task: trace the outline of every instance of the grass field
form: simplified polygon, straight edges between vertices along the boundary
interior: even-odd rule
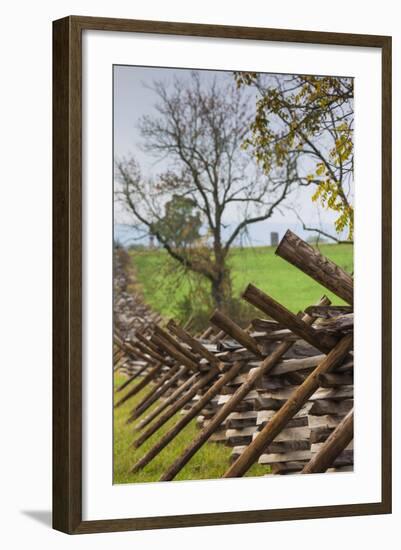
[[[291,265],[274,254],[275,247],[258,247],[254,248],[232,249],[229,259],[232,279],[234,296],[238,297],[248,284],[252,283],[269,294],[292,311],[296,312],[316,302],[322,294],[327,294],[335,304],[342,304],[341,300],[330,293],[325,289]],[[145,300],[153,309],[166,316],[174,316],[176,312],[176,304],[189,291],[189,282],[184,278],[177,281],[173,274],[167,273],[164,267],[166,263],[167,252],[158,250],[146,251],[131,251],[132,262],[136,272],[136,276]],[[353,272],[353,249],[352,245],[325,244],[320,246],[321,253],[329,258],[349,272]]]
[[[162,474],[183,451],[199,432],[194,419],[161,453],[140,472],[131,475],[129,471],[133,464],[146,453],[157,440],[182,416],[178,413],[137,450],[131,447],[131,443],[138,433],[134,431],[135,423],[126,426],[125,422],[129,415],[129,411],[151,390],[148,386],[120,407],[114,410],[114,479],[114,483],[152,482],[158,480]],[[207,442],[195,455],[177,476],[175,480],[206,479],[220,478],[228,468],[231,449],[221,444]],[[255,476],[262,475],[268,472],[267,468],[256,464],[248,471],[247,476]],[[114,382],[116,388],[126,380],[123,376],[116,374]],[[117,394],[119,400],[131,387],[130,386]],[[158,404],[156,404],[149,408],[149,412]],[[136,380],[131,384],[137,384]]]

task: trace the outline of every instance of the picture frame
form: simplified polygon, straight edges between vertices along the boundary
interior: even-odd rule
[[[391,37],[296,30],[238,27],[213,25],[71,16],[53,22],[53,528],[69,534],[75,534],[212,525],[219,525],[380,514],[391,513]],[[83,218],[83,142],[82,123],[84,114],[82,81],[83,65],[82,36],[85,31],[96,31],[214,39],[323,46],[355,47],[361,49],[373,49],[381,53],[381,189],[382,211],[381,236],[381,422],[381,498],[375,502],[229,511],[206,513],[94,519],[83,519],[83,412],[85,408],[83,388],[83,302],[85,298],[83,290],[83,227],[88,221]]]

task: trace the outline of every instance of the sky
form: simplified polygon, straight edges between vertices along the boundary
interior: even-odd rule
[[[140,165],[142,173],[149,176],[154,175],[163,170],[163,161],[158,161],[148,153],[141,149],[142,140],[138,126],[139,119],[144,115],[151,115],[156,114],[154,107],[158,97],[150,87],[155,80],[160,80],[168,84],[175,74],[184,79],[189,78],[191,69],[179,69],[127,66],[114,66],[114,159],[120,159],[134,155]],[[288,227],[304,238],[309,237],[311,233],[303,231],[302,226],[294,213],[289,207],[282,212],[276,211],[270,219],[250,226],[249,237],[244,244],[261,245],[270,244],[270,232],[274,231],[279,232],[280,239]],[[307,226],[308,225],[331,231],[336,215],[332,212],[320,209],[310,200],[314,189],[300,188],[290,196],[286,204],[297,211]],[[130,219],[121,206],[115,203],[114,210],[115,238],[122,244],[128,244],[135,233],[129,227]],[[213,78],[232,78],[232,73],[221,71],[215,71],[203,70],[201,74],[202,79],[209,80]],[[229,212],[228,216],[235,222],[235,212]]]

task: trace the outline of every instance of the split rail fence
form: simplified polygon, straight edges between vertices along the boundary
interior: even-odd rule
[[[217,310],[211,317],[210,326],[202,334],[191,335],[187,327],[181,327],[172,320],[166,323],[139,299],[128,292],[126,271],[118,268],[118,256],[115,282],[114,367],[126,376],[124,383],[116,389],[116,408],[146,388],[145,395],[130,411],[126,421],[134,426],[133,447],[138,448],[179,412],[178,419],[131,468],[132,473],[145,468],[195,418],[200,430],[198,434],[160,477],[161,481],[173,480],[203,445],[211,440],[231,447],[230,461],[223,477],[242,477],[256,462],[266,466],[266,475],[353,470],[353,279],[349,274],[288,230],[276,249],[276,254],[312,278],[344,301],[346,306],[333,306],[325,295],[296,316],[266,293],[249,283],[241,297],[262,313],[245,331],[232,319]]]

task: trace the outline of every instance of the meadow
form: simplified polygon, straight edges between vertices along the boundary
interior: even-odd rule
[[[317,301],[324,293],[336,304],[342,304],[341,300],[287,262],[275,255],[275,247],[232,248],[228,262],[230,267],[234,297],[239,297],[248,283],[252,283],[294,312],[301,310]],[[139,286],[145,300],[153,309],[168,317],[177,315],[177,305],[190,291],[190,283],[187,278],[175,275],[174,268],[165,250],[152,250],[130,251],[133,266]],[[353,246],[348,244],[325,244],[318,247],[321,253],[349,272],[353,272]]]

